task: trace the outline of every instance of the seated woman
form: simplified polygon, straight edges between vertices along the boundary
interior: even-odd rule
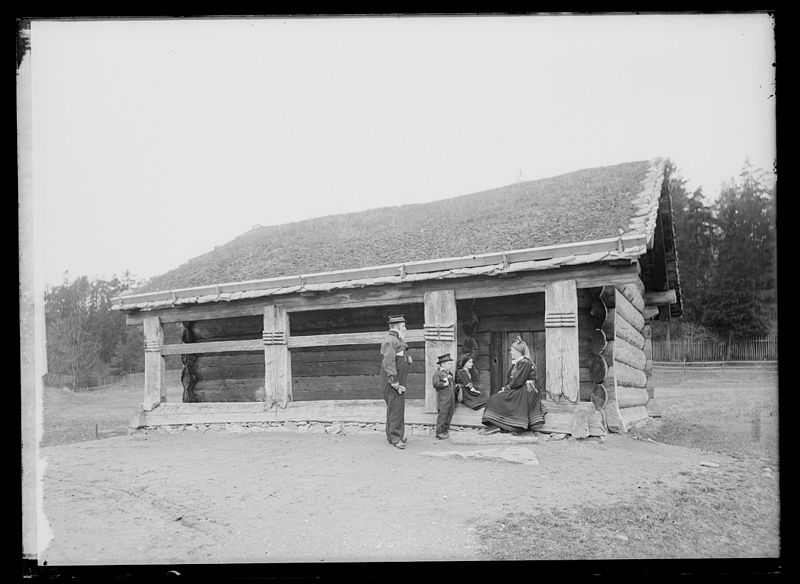
[[[460,391],[462,397],[461,400],[464,405],[476,410],[485,406],[489,399],[488,391],[482,391],[474,384],[473,367],[474,363],[473,356],[468,353],[459,358],[458,367],[455,376],[455,380],[457,395]]]
[[[534,383],[528,384],[527,381],[535,379],[535,367],[529,356],[529,350],[521,337],[517,337],[510,348],[512,364],[508,372],[506,385],[501,388],[499,392],[491,396],[483,412],[482,423],[488,427],[480,431],[481,434],[491,434],[502,431],[508,431],[517,433],[540,426],[544,423],[544,414],[541,401],[541,395],[536,389]]]

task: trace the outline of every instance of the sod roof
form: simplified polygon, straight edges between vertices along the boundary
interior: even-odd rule
[[[549,178],[524,182],[428,203],[377,208],[361,212],[333,215],[280,225],[256,227],[234,239],[161,275],[154,277],[131,293],[138,293],[365,267],[530,248],[617,237],[621,230],[628,233],[642,209],[637,207],[637,196],[647,189],[646,178],[659,159],[581,170]]]

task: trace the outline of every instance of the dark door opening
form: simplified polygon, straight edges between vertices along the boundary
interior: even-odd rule
[[[527,345],[531,353],[530,358],[536,367],[536,387],[543,391],[545,387],[545,331],[503,331],[492,333],[490,345],[490,393],[495,394],[505,384],[508,371],[511,365],[510,347],[516,337],[520,336]]]

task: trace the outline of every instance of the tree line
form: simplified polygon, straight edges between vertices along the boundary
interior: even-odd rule
[[[719,198],[712,203],[707,202],[701,188],[690,192],[674,163],[668,161],[667,174],[672,200],[677,253],[683,304],[683,318],[672,321],[655,321],[653,327],[653,338],[663,338],[669,332],[672,338],[724,340],[741,337],[762,337],[777,331],[776,222],[776,185],[772,174],[745,164],[740,174],[723,185]],[[92,386],[105,376],[144,371],[143,327],[126,326],[124,314],[111,310],[111,299],[139,284],[127,270],[121,277],[113,276],[109,280],[83,275],[71,280],[66,273],[62,283],[46,291],[45,306],[48,369],[50,373],[71,376],[76,387]]]
[[[668,328],[672,337],[723,341],[738,338],[762,337],[777,333],[777,263],[776,184],[775,175],[745,163],[740,173],[723,184],[719,197],[711,203],[707,202],[701,187],[690,193],[686,187],[686,181],[671,161],[667,165],[667,177],[672,199],[674,228],[683,305],[683,318],[671,322],[655,321],[653,328],[654,339],[664,337]]]
[[[47,290],[45,294],[45,318],[48,374],[67,375],[72,380],[65,384],[75,387],[84,387],[95,385],[105,376],[144,371],[144,343],[142,327],[133,327],[125,325],[125,314],[111,310],[112,298],[134,287],[137,283],[134,277],[127,271],[119,278],[114,274],[110,280],[80,276],[71,281],[67,273],[62,283]]]

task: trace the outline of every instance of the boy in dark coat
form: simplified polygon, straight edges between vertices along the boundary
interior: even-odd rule
[[[448,433],[450,424],[454,411],[455,400],[454,395],[454,382],[453,375],[449,368],[452,367],[453,360],[449,354],[444,354],[439,357],[437,362],[438,368],[434,374],[432,380],[437,393],[437,399],[438,413],[436,427],[436,439],[445,439],[449,437]]]

